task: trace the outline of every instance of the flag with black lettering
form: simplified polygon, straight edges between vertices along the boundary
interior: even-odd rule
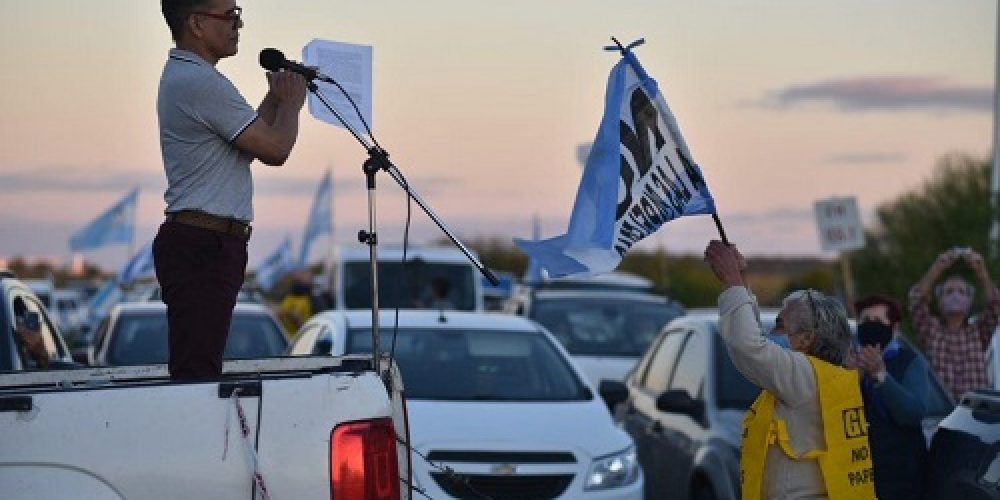
[[[606,93],[605,111],[579,186],[567,234],[542,241],[514,240],[517,245],[544,268],[550,277],[599,274],[616,268],[628,249],[669,221],[682,216],[715,213],[715,204],[698,165],[694,162],[677,124],[656,83],[644,70],[631,50],[622,49],[622,59],[612,68]]]

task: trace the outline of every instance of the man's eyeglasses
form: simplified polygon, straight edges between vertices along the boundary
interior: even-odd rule
[[[223,13],[216,13],[200,11],[191,13],[194,14],[201,15],[224,21],[230,21],[237,25],[240,23],[242,14],[242,8],[237,6]]]

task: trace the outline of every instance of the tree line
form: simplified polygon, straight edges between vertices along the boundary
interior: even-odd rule
[[[950,154],[939,159],[931,177],[919,186],[877,206],[874,225],[866,228],[866,247],[848,254],[852,266],[857,297],[872,293],[886,294],[904,302],[908,288],[918,280],[941,251],[956,246],[973,248],[985,257],[988,268],[995,283],[1000,272],[1000,258],[989,253],[988,231],[998,215],[991,204],[991,162],[989,158],[960,154]],[[651,279],[658,291],[690,308],[714,306],[721,287],[699,255],[672,254],[663,249],[633,249],[623,259],[620,269]],[[778,306],[781,298],[791,290],[809,287],[844,298],[844,285],[838,261],[820,258],[784,258],[748,256],[748,279],[762,306]],[[505,236],[467,241],[469,246],[477,251],[484,264],[495,270],[509,272],[516,276],[522,276],[529,260]],[[7,266],[23,278],[53,276],[58,286],[80,276],[68,276],[67,270],[54,268],[44,262],[31,263],[21,258],[12,258]],[[96,280],[107,277],[100,269],[88,264],[82,279]],[[279,298],[288,284],[288,279],[280,281],[271,294]],[[975,281],[967,269],[958,265],[953,271]],[[982,307],[982,294],[978,295],[976,307]],[[322,273],[320,265],[313,272]]]

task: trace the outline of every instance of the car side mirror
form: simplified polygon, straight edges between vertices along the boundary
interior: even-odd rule
[[[686,415],[700,421],[704,415],[704,405],[702,401],[692,398],[686,390],[682,389],[667,390],[659,396],[656,401],[656,406],[659,411],[669,413],[674,413]]]
[[[624,402],[628,397],[628,391],[626,386],[623,382],[616,380],[609,380],[605,379],[600,381],[598,392],[606,404],[610,412],[614,414],[615,407],[619,404]]]

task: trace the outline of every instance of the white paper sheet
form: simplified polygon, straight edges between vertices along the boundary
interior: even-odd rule
[[[357,105],[367,123],[372,127],[372,66],[373,46],[314,39],[303,48],[303,61],[307,66],[319,66],[319,72],[336,80],[347,92]],[[327,100],[358,133],[365,135],[365,130],[355,110],[341,91],[335,85],[317,81],[317,85]],[[309,111],[315,118],[339,127],[344,127],[334,114],[330,112],[316,96],[310,93],[309,98]]]

